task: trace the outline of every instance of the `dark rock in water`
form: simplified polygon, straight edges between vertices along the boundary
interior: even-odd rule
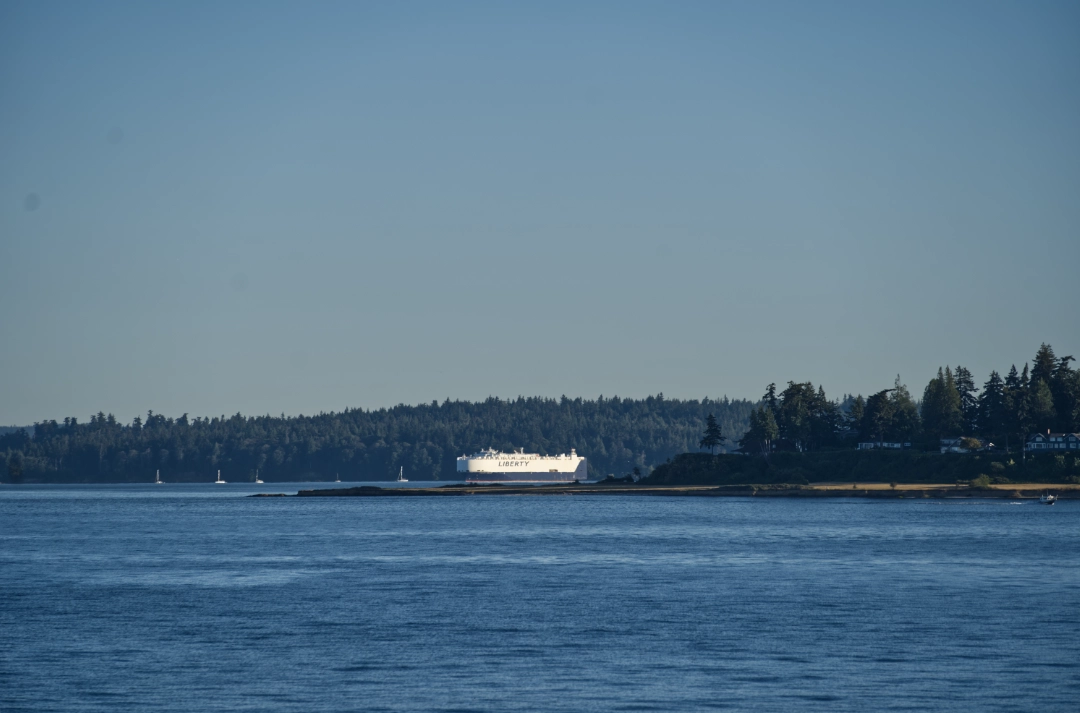
[[[311,490],[302,490],[297,493],[298,496],[306,497],[309,496],[333,496],[359,494],[373,494],[387,490],[395,490],[393,489],[386,489],[375,486],[360,486],[351,488],[330,488]]]
[[[598,482],[598,484],[631,484],[636,482],[634,476],[629,474],[621,478],[617,478],[613,475],[609,475],[604,479]]]
[[[474,484],[458,483],[456,484],[451,484],[439,486],[440,489],[453,489],[487,487],[501,487],[506,484],[500,483],[478,483]]]

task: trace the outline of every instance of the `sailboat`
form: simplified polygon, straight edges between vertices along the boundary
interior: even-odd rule
[[[259,473],[257,468],[256,475],[256,477],[254,481],[256,484],[261,484],[265,482],[259,478]]]
[[[163,484],[163,482],[160,478],[160,470],[156,470],[155,483],[158,484]]]
[[[336,473],[336,478],[335,482],[338,483],[342,482],[341,481],[339,474]]]
[[[214,484],[224,484],[227,482],[222,479],[220,470],[218,470],[217,473],[217,479]]]
[[[408,480],[403,477],[403,466],[402,466],[399,471],[399,475],[397,479],[397,482],[408,482]]]

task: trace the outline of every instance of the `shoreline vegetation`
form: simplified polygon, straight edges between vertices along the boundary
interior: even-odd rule
[[[1080,454],[1027,456],[1016,453],[987,453],[949,454],[878,450],[833,450],[802,453],[783,452],[760,456],[710,455],[706,453],[685,453],[657,467],[642,483],[650,485],[713,485],[776,484],[811,485],[830,482],[881,483],[938,485],[943,484],[971,484],[975,486],[1019,486],[1028,483],[1080,484]]]
[[[455,480],[457,457],[489,447],[508,453],[520,448],[543,455],[578,452],[587,456],[592,479],[637,468],[644,471],[694,447],[707,415],[713,413],[727,433],[745,432],[754,403],[748,400],[714,399],[691,400],[669,399],[660,394],[643,398],[489,398],[480,402],[448,401],[370,410],[354,409],[308,416],[223,416],[210,418],[168,417],[152,412],[125,425],[111,414],[99,413],[83,424],[74,418],[36,423],[33,428],[0,434],[0,480],[9,483],[153,483],[156,470],[166,482],[213,482],[219,469],[228,482],[253,482],[257,473],[265,482],[372,481],[395,480],[401,467],[412,481]]]
[[[871,394],[829,399],[822,386],[789,380],[784,388],[770,383],[759,401],[723,399],[679,400],[657,395],[641,399],[489,398],[481,402],[449,401],[374,410],[355,409],[309,416],[168,417],[150,412],[125,424],[100,411],[85,424],[71,417],[0,434],[0,476],[6,483],[152,483],[157,472],[165,482],[212,482],[219,471],[227,482],[366,481],[393,480],[402,468],[413,482],[456,479],[456,457],[486,448],[551,455],[575,451],[586,458],[591,482],[610,475],[654,486],[772,484],[809,485],[816,482],[971,483],[977,486],[1029,482],[1080,483],[1080,450],[1024,453],[1024,442],[1034,434],[1080,432],[1080,370],[1072,369],[1073,356],[1059,356],[1044,342],[1029,365],[991,374],[980,390],[968,368],[945,366],[928,382],[918,402],[897,375],[892,387]]]

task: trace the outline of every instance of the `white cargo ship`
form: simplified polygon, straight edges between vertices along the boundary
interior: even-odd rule
[[[577,455],[573,448],[569,454],[546,456],[524,453],[523,449],[507,454],[489,448],[470,456],[457,457],[457,472],[468,483],[503,483],[562,482],[585,481],[587,477],[586,458]]]

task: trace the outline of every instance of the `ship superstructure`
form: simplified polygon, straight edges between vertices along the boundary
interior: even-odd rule
[[[587,477],[586,458],[577,455],[573,448],[569,454],[546,456],[533,453],[524,453],[523,448],[511,453],[500,452],[489,448],[470,456],[463,455],[457,458],[457,473],[469,483],[564,482],[585,481]]]

